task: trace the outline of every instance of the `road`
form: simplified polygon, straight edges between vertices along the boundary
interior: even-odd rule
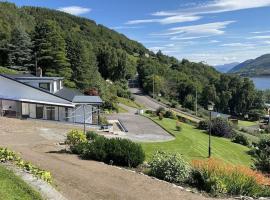
[[[139,200],[143,199],[148,200],[212,200],[211,198],[207,198],[200,195],[185,191],[168,183],[156,180],[150,177],[127,170],[93,161],[80,160],[77,156],[60,152],[64,147],[58,144],[65,139],[65,133],[75,127],[61,123],[41,121],[32,121],[28,120],[24,121],[16,119],[9,119],[0,117],[0,146],[6,146],[20,153],[24,159],[33,163],[44,169],[51,171],[54,179],[54,183],[57,189],[69,200],[133,200]]]
[[[161,103],[153,99],[147,95],[146,95],[138,88],[130,88],[130,90],[135,98],[135,101],[146,107],[146,109],[156,110],[156,109],[160,107],[169,108],[168,106]],[[203,119],[196,116],[190,114],[177,109],[171,108],[170,109],[174,111],[179,115],[193,122],[198,123],[203,120]]]

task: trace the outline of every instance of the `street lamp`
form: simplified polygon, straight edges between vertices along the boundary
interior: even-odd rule
[[[211,114],[214,109],[214,105],[216,105],[212,102],[209,102],[208,106],[209,114],[210,121],[209,124],[209,139],[208,154],[208,158],[211,158],[211,122],[212,124],[211,119],[212,121],[211,117],[212,119],[212,114]]]

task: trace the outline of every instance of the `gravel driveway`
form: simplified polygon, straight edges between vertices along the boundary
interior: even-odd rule
[[[99,162],[80,160],[76,155],[64,154],[59,152],[63,147],[57,144],[63,141],[66,132],[74,127],[64,124],[52,122],[40,121],[25,121],[14,119],[0,118],[0,146],[6,146],[18,152],[21,152],[22,157],[26,160],[30,161],[42,168],[51,171],[53,176],[56,187],[68,200],[95,200],[99,199],[118,200],[139,200],[143,199],[148,200],[204,200],[209,199],[199,195],[184,191],[170,184],[153,179],[149,177],[116,167],[103,164]]]

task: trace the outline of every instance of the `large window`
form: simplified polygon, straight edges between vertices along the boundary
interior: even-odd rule
[[[39,83],[39,87],[48,91],[50,91],[50,83]]]

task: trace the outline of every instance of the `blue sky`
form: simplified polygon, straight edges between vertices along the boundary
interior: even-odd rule
[[[213,65],[235,62],[240,62],[250,58],[254,58],[266,53],[270,53],[270,0],[166,0],[82,0],[78,1],[74,0],[10,0],[19,6],[26,5],[46,7],[61,10],[76,15],[92,19],[99,23],[111,28],[126,35],[130,38],[138,41],[142,43],[148,48],[154,51],[160,50],[164,53],[176,57],[180,59],[185,58],[195,61],[203,61]]]

